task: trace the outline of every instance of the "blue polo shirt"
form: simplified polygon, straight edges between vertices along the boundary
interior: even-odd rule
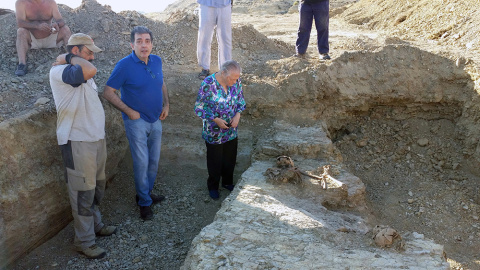
[[[142,119],[150,123],[159,120],[163,107],[163,99],[162,90],[163,82],[162,61],[159,56],[151,54],[149,57],[148,64],[138,58],[133,50],[132,53],[119,61],[116,65],[106,84],[108,86],[121,91],[121,99],[127,106],[140,113]],[[122,112],[123,119],[129,119],[127,115]]]

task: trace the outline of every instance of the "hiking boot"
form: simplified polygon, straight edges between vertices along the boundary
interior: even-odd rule
[[[140,210],[141,218],[144,220],[151,220],[153,217],[153,212],[150,206],[140,206]]]
[[[102,258],[106,255],[106,251],[95,244],[87,248],[78,248],[77,251],[82,254],[83,254],[89,259],[97,259]]]
[[[323,60],[329,60],[332,58],[327,54],[329,53],[322,53],[324,54],[320,54],[320,59]]]
[[[152,198],[152,203],[155,204],[159,203],[165,199],[165,196],[161,195],[157,195],[152,193],[151,195],[150,193],[151,200]],[[136,201],[137,205],[139,201],[139,197],[137,194],[136,196]]]
[[[117,227],[115,226],[110,226],[104,225],[101,230],[95,233],[97,237],[98,236],[109,236],[117,232]]]
[[[151,203],[155,204],[159,203],[165,199],[165,196],[161,195],[158,195],[151,193],[150,196],[153,202]]]
[[[233,190],[235,186],[236,185],[231,184],[233,185],[222,185],[222,187],[230,191],[234,191]]]
[[[204,80],[206,77],[210,75],[210,74],[209,70],[205,69],[201,69],[203,70],[199,73],[198,77],[200,80]]]
[[[209,190],[209,193],[210,197],[214,200],[218,200],[219,198],[219,194],[218,190]]]
[[[17,68],[15,72],[15,75],[18,76],[24,76],[27,72],[27,68],[26,64],[18,64]]]

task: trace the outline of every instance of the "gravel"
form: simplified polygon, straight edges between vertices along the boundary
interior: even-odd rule
[[[223,200],[230,193],[224,189],[220,190],[221,200],[214,201],[209,198],[206,186],[206,170],[193,165],[179,165],[162,163],[155,187],[154,192],[165,195],[166,200],[153,207],[154,219],[150,221],[143,221],[140,217],[139,210],[135,203],[135,194],[130,161],[128,157],[120,166],[121,170],[107,187],[106,195],[100,207],[104,223],[118,226],[117,233],[109,237],[97,238],[96,244],[107,250],[107,256],[101,259],[90,260],[75,251],[73,245],[73,227],[71,223],[64,229],[50,240],[19,261],[13,269],[21,270],[28,269],[179,269],[187,254],[193,239],[203,227],[211,223]],[[165,155],[161,160],[169,160]]]

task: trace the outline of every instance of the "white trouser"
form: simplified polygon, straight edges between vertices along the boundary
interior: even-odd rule
[[[218,69],[225,61],[232,60],[232,40],[231,17],[231,5],[221,8],[216,8],[203,5],[200,5],[199,26],[197,46],[197,57],[199,66],[203,69],[210,70],[211,52],[211,46],[215,25],[217,29],[216,31],[218,47]]]

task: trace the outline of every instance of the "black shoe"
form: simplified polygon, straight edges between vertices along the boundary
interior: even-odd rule
[[[141,218],[144,220],[151,220],[153,217],[153,211],[152,211],[150,206],[140,206],[140,210]]]
[[[162,195],[150,194],[150,196],[153,202],[151,203],[155,204],[159,203],[165,199],[165,196]],[[137,194],[135,198],[137,205],[139,201],[139,197]]]
[[[201,69],[203,70],[199,73],[198,77],[200,80],[204,80],[206,77],[210,75],[210,74],[209,70],[205,69]]]
[[[219,194],[218,190],[209,190],[209,193],[210,197],[214,200],[218,200],[219,198]]]
[[[222,185],[222,187],[230,191],[234,191],[233,190],[235,186],[236,185],[231,184],[233,185]]]
[[[17,68],[15,72],[15,75],[18,76],[24,76],[27,72],[27,68],[26,64],[18,64]]]
[[[324,54],[320,54],[320,59],[323,60],[329,60],[332,58],[327,54],[329,53],[322,53]]]
[[[158,195],[151,193],[150,196],[153,202],[153,204],[155,204],[159,203],[165,199],[165,196],[161,195]]]

